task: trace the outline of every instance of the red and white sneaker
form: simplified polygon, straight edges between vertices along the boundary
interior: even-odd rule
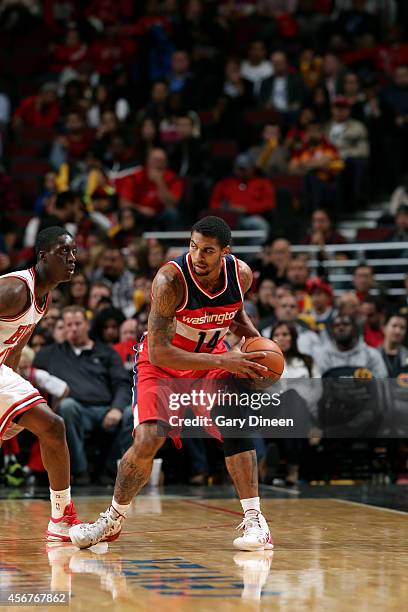
[[[100,514],[98,519],[92,523],[87,523],[77,524],[71,528],[69,533],[71,541],[79,548],[88,548],[100,542],[110,542],[116,540],[120,535],[122,527],[122,522],[124,517],[120,515],[110,507],[104,512]]]
[[[69,530],[72,526],[81,524],[81,522],[78,518],[75,510],[73,500],[65,507],[63,516],[58,519],[51,518],[49,522],[46,534],[46,539],[50,541],[57,541],[70,542]]]
[[[234,548],[244,551],[248,551],[269,550],[273,549],[272,537],[266,520],[262,513],[255,510],[248,510],[245,514],[242,522],[236,529],[243,529],[243,535],[235,539],[233,543]]]

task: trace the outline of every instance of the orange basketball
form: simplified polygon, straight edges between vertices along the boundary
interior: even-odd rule
[[[255,361],[267,367],[268,371],[262,374],[267,378],[275,382],[280,379],[284,368],[284,356],[279,346],[273,341],[264,337],[251,337],[246,340],[241,348],[242,352],[248,353],[261,351],[266,353],[265,357]]]

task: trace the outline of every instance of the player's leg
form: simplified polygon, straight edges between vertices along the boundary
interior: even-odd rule
[[[51,517],[48,527],[47,535],[49,539],[69,541],[68,531],[71,526],[80,522],[76,515],[70,493],[70,461],[68,448],[65,435],[65,428],[63,419],[54,413],[44,402],[31,408],[18,417],[18,425],[27,429],[38,437],[44,466],[48,474],[50,485],[51,507]]]
[[[93,523],[84,523],[71,529],[70,536],[73,543],[81,548],[87,548],[101,541],[111,541],[119,537],[123,520],[134,497],[147,482],[151,472],[154,458],[157,452],[165,442],[165,438],[158,436],[157,421],[147,421],[136,426],[133,444],[124,455],[120,463],[116,480],[112,505]]]

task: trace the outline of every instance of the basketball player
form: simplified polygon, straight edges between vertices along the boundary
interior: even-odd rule
[[[168,378],[190,379],[224,377],[238,374],[247,378],[263,378],[266,368],[253,361],[267,354],[260,352],[245,354],[238,349],[227,352],[223,339],[229,328],[239,336],[260,336],[243,309],[243,300],[252,283],[252,273],[247,265],[230,254],[231,230],[221,218],[211,216],[202,219],[192,227],[189,252],[164,265],[158,272],[152,285],[152,302],[147,334],[140,345],[137,361],[137,403],[134,407],[134,443],[121,460],[117,476],[112,504],[94,523],[86,523],[70,528],[71,541],[80,548],[86,548],[102,540],[114,540],[119,536],[124,518],[133,498],[148,481],[155,455],[166,440],[158,435],[157,380]],[[224,449],[226,465],[242,504],[244,519],[240,526],[245,533],[234,540],[234,547],[243,550],[265,550],[273,547],[269,528],[259,506],[257,461],[252,439],[224,439]]]
[[[46,534],[48,540],[69,541],[69,528],[79,523],[70,494],[70,464],[63,420],[52,411],[38,391],[15,371],[19,363],[22,350],[27,343],[36,325],[42,318],[49,307],[50,293],[59,283],[69,281],[75,269],[76,247],[72,236],[62,227],[49,227],[38,234],[36,241],[37,262],[35,267],[6,274],[0,277],[0,444],[26,428],[38,437],[44,465],[48,473],[50,485],[51,515]]]

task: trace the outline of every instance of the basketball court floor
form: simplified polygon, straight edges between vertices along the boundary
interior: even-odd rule
[[[122,538],[110,544],[99,544],[89,550],[81,551],[70,544],[46,543],[42,533],[48,521],[49,507],[45,489],[34,499],[25,498],[24,490],[15,492],[18,498],[10,498],[10,489],[0,491],[0,592],[66,592],[67,606],[25,606],[20,609],[52,609],[56,607],[89,612],[96,610],[145,610],[150,612],[263,610],[280,611],[400,611],[408,609],[408,515],[403,510],[408,507],[408,490],[404,487],[388,487],[381,488],[313,487],[288,493],[275,487],[262,488],[263,509],[272,526],[275,543],[274,551],[252,553],[235,551],[232,546],[236,526],[242,521],[239,502],[234,499],[231,487],[147,489],[134,501]],[[75,496],[78,513],[82,519],[92,520],[111,502],[110,490],[90,490],[81,496]],[[15,610],[2,597],[1,610]]]

